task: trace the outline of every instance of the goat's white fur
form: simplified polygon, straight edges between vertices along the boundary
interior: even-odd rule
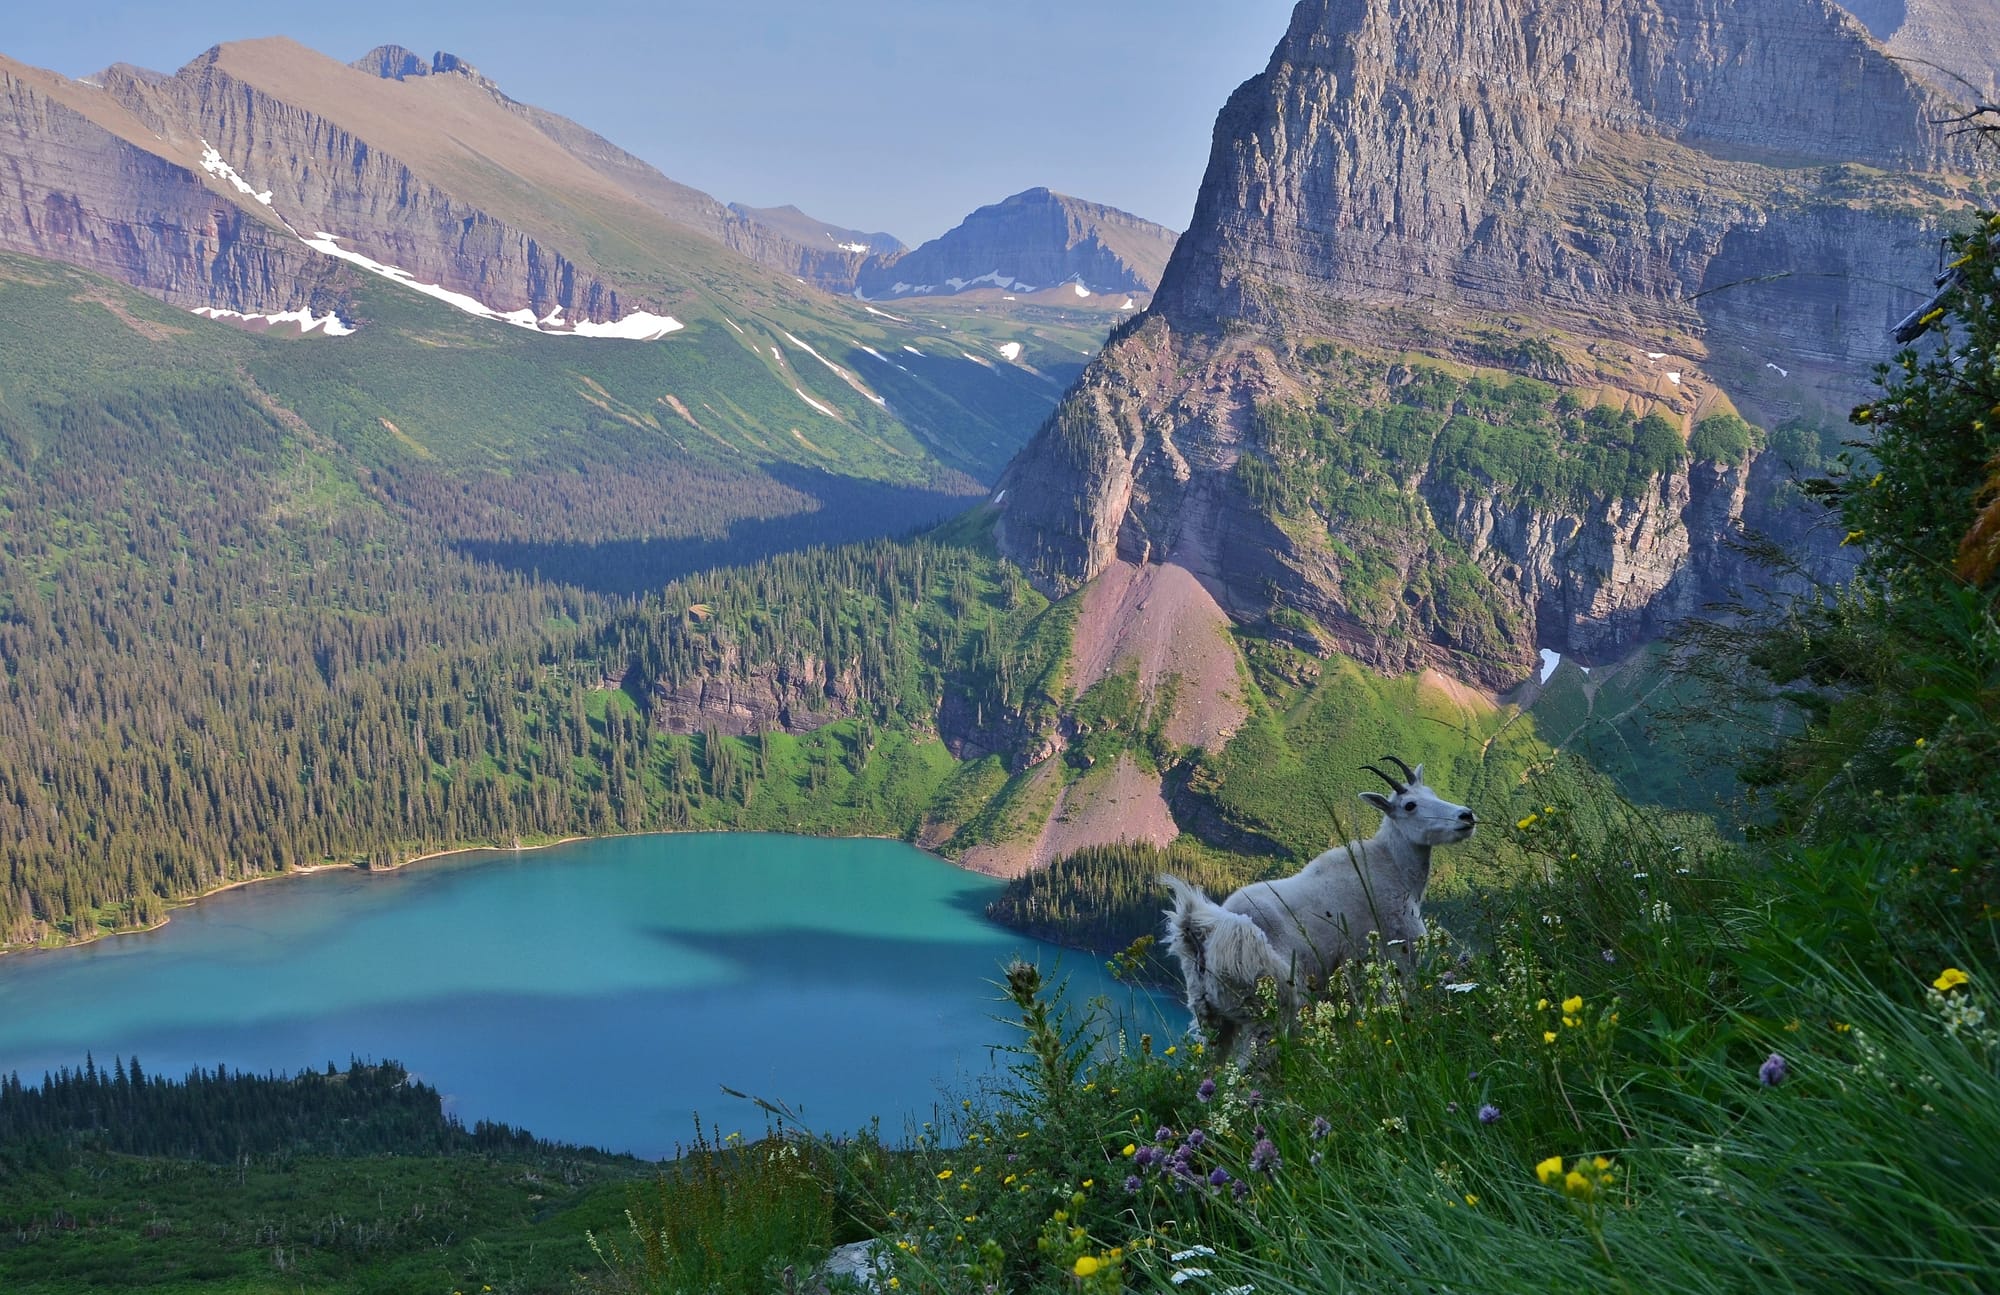
[[[1274,980],[1281,1019],[1288,1020],[1308,994],[1326,985],[1342,964],[1366,954],[1370,933],[1379,932],[1384,948],[1406,972],[1414,968],[1414,946],[1425,930],[1420,906],[1430,873],[1432,847],[1470,838],[1478,820],[1469,808],[1443,800],[1424,784],[1421,764],[1401,784],[1381,774],[1396,790],[1392,796],[1365,791],[1361,798],[1385,815],[1375,837],[1328,849],[1291,877],[1246,885],[1218,905],[1198,888],[1172,875],[1160,878],[1174,899],[1166,914],[1167,946],[1181,965],[1193,1020],[1218,1055],[1227,1058],[1242,1027],[1262,1015],[1257,982],[1266,975]]]

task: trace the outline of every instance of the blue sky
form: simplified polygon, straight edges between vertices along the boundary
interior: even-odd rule
[[[280,7],[263,0],[202,0],[180,4],[69,0],[59,4],[15,5],[0,32],[0,54],[77,77],[119,60],[170,71],[218,41],[282,34],[346,61],[381,43],[453,52],[474,63],[512,96],[573,117],[678,179],[727,200],[770,206],[789,202],[833,223],[892,233],[913,245],[942,232],[976,207],[1037,184],[1114,205],[1178,228],[1185,227],[1206,161],[1214,117],[1231,89],[1262,69],[1287,23],[1293,0],[1014,0],[999,5],[950,0],[651,0],[609,0],[566,6],[500,0],[474,5],[354,0]]]

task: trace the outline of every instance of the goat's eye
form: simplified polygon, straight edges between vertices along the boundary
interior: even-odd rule
[[[1403,807],[1406,812],[1414,812],[1416,808],[1416,804],[1413,800],[1405,803]]]

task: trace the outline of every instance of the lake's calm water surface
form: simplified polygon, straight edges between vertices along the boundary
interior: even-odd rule
[[[1002,962],[1017,951],[1069,976],[1075,1002],[1103,993],[1129,1008],[1133,993],[1108,981],[1098,959],[1037,944],[983,920],[996,884],[897,843],[740,835],[638,837],[437,860],[383,875],[333,872],[239,888],[177,912],[163,930],[0,961],[0,1067],[33,1082],[46,1069],[137,1054],[152,1074],[177,1075],[194,1065],[289,1071],[352,1057],[394,1058],[440,1089],[462,1120],[502,1119],[547,1137],[657,1156],[692,1138],[694,1113],[725,1130],[762,1131],[763,1115],[719,1086],[789,1103],[820,1131],[854,1130],[879,1114],[891,1135],[967,1089],[996,1065],[991,1045],[1013,1039],[996,983]],[[1142,1028],[1173,1029],[1154,1016]]]

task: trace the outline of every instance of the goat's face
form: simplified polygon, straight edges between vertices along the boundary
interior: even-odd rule
[[[1363,792],[1361,798],[1384,814],[1387,826],[1414,844],[1426,846],[1444,845],[1464,841],[1475,833],[1477,819],[1471,808],[1444,800],[1423,783],[1423,765],[1410,769],[1396,761],[1408,773],[1407,781],[1399,782],[1376,770],[1394,789],[1391,794]]]

